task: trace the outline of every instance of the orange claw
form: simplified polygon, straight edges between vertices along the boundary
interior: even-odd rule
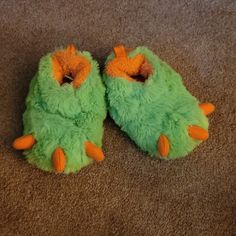
[[[160,135],[158,142],[158,149],[161,156],[162,157],[167,157],[169,153],[170,146],[168,138],[164,135]]]
[[[104,154],[102,150],[94,144],[88,141],[86,142],[85,143],[85,150],[87,155],[91,158],[97,161],[100,161],[104,160]]]
[[[192,137],[193,139],[200,140],[204,140],[208,139],[209,135],[208,131],[198,126],[194,125],[188,127],[188,132],[191,138]]]
[[[66,159],[65,155],[63,151],[60,147],[57,147],[54,152],[52,156],[52,161],[54,170],[59,173],[63,172],[65,168],[66,163]]]
[[[200,105],[199,103],[199,108],[202,110],[205,115],[208,115],[212,113],[213,111],[214,113],[215,107],[212,103],[201,103]]]
[[[13,145],[12,143],[13,148],[18,149],[16,150],[21,150],[28,149],[32,148],[36,141],[33,135],[25,135],[23,136],[22,136],[14,140]]]

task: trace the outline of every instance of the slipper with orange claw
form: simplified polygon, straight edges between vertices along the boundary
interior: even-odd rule
[[[92,58],[88,52],[81,52],[77,51],[74,45],[70,45],[65,49],[61,49],[47,55],[40,60],[38,71],[31,83],[29,93],[26,100],[26,110],[23,117],[24,127],[24,135],[16,139],[13,143],[13,147],[18,150],[23,150],[29,162],[38,167],[46,171],[54,171],[60,173],[69,173],[78,171],[83,167],[92,162],[92,160],[101,161],[105,158],[101,148],[103,132],[103,121],[106,115],[106,109],[104,95],[106,93],[99,74],[98,64]]]
[[[149,153],[151,157],[158,156],[164,159],[173,159],[187,155],[191,151],[199,144],[208,138],[208,120],[206,116],[214,111],[215,107],[210,103],[201,103],[187,91],[182,82],[182,77],[168,65],[159,58],[151,51],[145,47],[138,47],[131,51],[126,49],[122,44],[114,48],[114,52],[109,55],[107,59],[103,77],[106,87],[109,113],[114,120],[129,136],[141,149]]]

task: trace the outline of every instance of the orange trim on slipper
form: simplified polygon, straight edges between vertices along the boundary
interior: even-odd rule
[[[83,56],[76,53],[76,49],[74,45],[70,45],[64,50],[56,51],[52,56],[53,77],[54,77],[55,81],[56,79],[61,85],[63,81],[63,77],[66,75],[71,75],[74,79],[72,83],[74,87],[79,88],[86,79],[91,69],[91,66],[88,60]]]
[[[144,61],[140,68],[140,72],[139,70],[140,75],[142,75],[142,76],[147,78],[151,73],[152,75],[152,68],[150,64],[145,60]]]
[[[80,63],[79,61],[77,68],[78,71],[77,75],[75,71],[75,78],[72,83],[76,88],[80,87],[82,84],[86,79],[91,69],[91,66],[88,60],[84,57],[80,57]]]
[[[114,47],[113,50],[115,54],[116,57],[127,57],[126,50],[124,46],[122,45],[118,45]]]
[[[140,74],[140,70],[145,62],[147,62],[142,54],[138,54],[132,58],[127,57],[126,48],[122,45],[120,45],[113,48],[116,57],[109,62],[106,67],[106,72],[109,76],[114,77],[120,77],[125,79],[129,81],[137,81],[131,77]]]
[[[74,55],[76,52],[76,48],[74,44],[69,44],[66,49],[66,51],[70,54]]]

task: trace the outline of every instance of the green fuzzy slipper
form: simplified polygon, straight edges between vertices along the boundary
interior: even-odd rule
[[[65,49],[56,51],[47,55],[40,60],[38,71],[32,81],[30,87],[29,93],[26,100],[26,110],[23,116],[24,128],[24,136],[16,139],[13,143],[14,149],[23,149],[28,161],[42,170],[68,173],[77,171],[92,162],[92,160],[100,161],[104,159],[104,155],[101,149],[103,132],[103,121],[106,115],[105,97],[105,89],[99,74],[98,64],[92,58],[88,52],[79,52],[72,44]]]
[[[103,76],[107,89],[107,96],[109,104],[109,111],[111,116],[115,121],[130,137],[141,149],[149,153],[151,157],[156,156],[166,159],[173,159],[184,156],[194,149],[200,143],[208,138],[208,120],[206,115],[214,111],[214,106],[210,103],[204,103],[200,104],[199,101],[188,92],[182,82],[182,77],[169,66],[155,55],[148,49],[144,47],[138,47],[133,50],[127,50],[121,45],[114,48],[114,52],[107,58],[105,71]]]

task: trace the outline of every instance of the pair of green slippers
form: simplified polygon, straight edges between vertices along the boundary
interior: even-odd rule
[[[146,152],[152,157],[158,156],[159,158],[167,160],[185,156],[204,140],[208,139],[208,120],[206,116],[215,110],[211,103],[201,103],[187,91],[182,82],[182,77],[146,47],[138,47],[134,49],[127,49],[122,45],[115,47],[107,59],[105,69],[101,79],[98,64],[88,52],[77,51],[74,45],[70,45],[65,49],[61,49],[46,55],[40,61],[37,73],[31,82],[29,91],[26,101],[26,110],[23,115],[24,129],[24,135],[16,139],[13,143],[14,149],[23,150],[28,162],[45,171],[53,171],[59,173],[67,173],[76,172],[93,161],[101,161],[105,158],[102,150],[103,122],[106,116],[107,106],[111,116],[114,120],[142,150]]]

